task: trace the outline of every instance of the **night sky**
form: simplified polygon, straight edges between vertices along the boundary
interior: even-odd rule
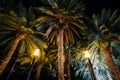
[[[120,3],[118,2],[119,0],[78,0],[78,1],[85,1],[83,3],[86,4],[86,12],[88,15],[91,15],[92,13],[98,13],[101,12],[101,9],[103,9],[103,8],[112,9],[113,11],[117,9],[120,9]],[[35,2],[34,0],[23,0],[23,3],[26,5],[29,3],[32,2],[32,4],[34,3],[35,5],[39,5],[39,2],[40,0],[36,0]],[[33,1],[34,1],[34,2]],[[38,1],[38,2],[37,1]],[[37,2],[37,3],[36,3]]]
[[[101,9],[105,8],[110,9],[114,11],[114,10],[119,9],[120,11],[120,2],[117,1],[119,0],[84,0],[84,2],[86,5],[86,9],[87,13],[91,15],[93,13],[97,13],[101,12]],[[80,1],[81,0],[79,0],[79,1]]]
[[[120,5],[119,0],[77,0],[80,1],[85,1],[82,3],[86,4],[86,14],[90,15],[94,13],[98,13],[102,11],[100,10],[104,8],[111,9],[114,11],[114,10],[119,9],[120,11]],[[40,0],[15,0],[16,2],[14,3],[20,2],[18,1],[22,1],[23,4],[27,7],[31,4],[35,6],[37,6],[41,5]],[[2,0],[0,0],[0,1],[1,1]]]

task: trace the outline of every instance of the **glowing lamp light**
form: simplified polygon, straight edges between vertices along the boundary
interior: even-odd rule
[[[90,55],[88,51],[85,51],[85,56],[86,58],[90,58]]]
[[[39,54],[40,49],[39,51],[39,49],[35,49],[34,54],[34,56],[38,56]]]

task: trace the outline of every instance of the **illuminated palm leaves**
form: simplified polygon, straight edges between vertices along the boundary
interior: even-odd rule
[[[46,31],[46,37],[50,43],[55,42],[57,35],[59,31],[59,30],[63,28],[64,30],[64,38],[65,44],[73,43],[75,42],[74,38],[76,37],[74,37],[75,35],[80,38],[82,37],[79,35],[81,31],[85,30],[86,28],[84,22],[82,21],[83,15],[83,11],[85,10],[85,6],[82,3],[75,1],[74,0],[74,6],[73,4],[73,0],[67,1],[62,0],[64,1],[55,0],[57,1],[50,0],[46,0],[46,2],[48,2],[51,6],[51,8],[44,7],[40,7],[36,8],[41,14],[44,14],[36,20],[33,24],[33,25],[37,24],[36,28],[40,29],[42,28],[38,28],[43,26],[42,24],[43,24],[47,25],[45,26],[44,27]],[[69,6],[68,8],[68,4],[69,2]],[[75,5],[75,4],[79,4],[77,5]]]
[[[14,53],[19,46],[19,49],[17,50],[21,50],[17,52],[19,52],[19,56],[21,56],[25,55],[25,53],[28,55],[34,56],[31,54],[33,53],[33,49],[38,48],[41,50],[41,54],[42,53],[44,52],[44,48],[47,48],[47,46],[44,42],[40,40],[39,36],[40,32],[36,32],[31,28],[30,23],[31,19],[33,20],[34,16],[32,12],[31,13],[32,9],[31,7],[28,11],[27,13],[27,11],[21,4],[20,7],[19,5],[20,9],[18,12],[16,12],[13,10],[10,11],[9,14],[2,14],[1,12],[0,17],[0,30],[3,32],[0,32],[2,36],[1,38],[2,42],[1,40],[1,45],[3,45],[7,43],[7,45],[9,41],[9,45],[8,45],[6,50],[9,51],[9,52],[1,66],[0,71],[1,73],[3,69],[4,68],[5,68],[6,64],[7,65],[11,58]],[[9,59],[6,58],[10,57],[9,58]],[[3,67],[2,66],[5,66]]]
[[[47,67],[48,68],[52,71],[52,69],[55,69],[56,67],[57,54],[56,51],[58,49],[53,49],[53,47],[49,47],[45,52],[41,52],[41,50],[39,54],[41,54],[35,58],[34,56],[35,60],[33,63],[34,58],[33,60],[33,56],[29,55],[24,55],[18,58],[17,58],[16,62],[19,62],[21,65],[32,64],[33,67],[36,62],[38,66],[37,65],[36,73],[35,77],[36,76],[35,78],[39,79],[41,71],[41,70],[43,67]]]
[[[103,49],[103,47],[107,44],[105,43],[110,43],[110,47],[114,47],[117,51],[119,49],[116,49],[120,47],[118,45],[120,44],[119,39],[119,37],[117,33],[120,33],[116,31],[115,33],[115,30],[119,28],[120,18],[118,15],[118,10],[117,10],[112,13],[111,10],[109,10],[103,9],[100,15],[93,15],[92,24],[94,25],[90,26],[93,28],[94,27],[92,36],[91,37],[89,40],[91,41],[90,46],[90,48],[88,49],[92,50],[96,48],[96,49],[101,48],[99,49]],[[111,49],[112,51],[112,48]]]
[[[67,44],[71,44],[69,43],[74,44],[75,42],[75,38],[74,34],[75,35],[79,38],[81,38],[80,33],[82,31],[86,29],[83,20],[82,21],[84,8],[83,6],[81,10],[80,6],[79,8],[77,8],[73,7],[73,4],[71,8],[69,7],[65,7],[65,5],[67,6],[68,1],[63,1],[62,4],[60,0],[53,1],[55,0],[45,0],[49,3],[50,7],[46,8],[48,7],[42,7],[36,8],[36,9],[41,12],[38,14],[42,14],[42,16],[37,19],[34,23],[31,24],[36,25],[37,25],[36,27],[40,29],[42,29],[38,27],[42,27],[45,28],[46,33],[45,34],[46,37],[48,42],[51,44],[51,43],[55,44],[56,43],[58,47],[58,77],[60,80],[64,80],[64,58],[63,60],[64,54],[63,56],[64,50],[64,45]],[[79,2],[78,4],[76,0],[75,3],[76,5],[79,4]],[[69,10],[74,10],[73,12]],[[42,25],[45,24],[46,26]],[[84,5],[80,5],[82,6]],[[71,9],[72,8],[74,9]]]
[[[40,49],[40,52],[38,58],[37,56],[37,60],[42,59],[44,59],[45,54],[44,49],[45,48],[46,50],[47,46],[43,41],[42,41],[34,36],[30,35],[32,36],[30,36],[27,38],[22,40],[19,46],[18,51],[18,62],[20,58],[20,62],[22,58],[22,63],[21,64],[25,63],[23,64],[30,62],[32,63],[32,61],[34,58],[34,53],[35,49]],[[27,62],[26,58],[27,59],[28,56],[28,62]]]
[[[40,48],[40,47],[35,47],[35,46],[32,46],[35,45],[34,43],[33,45],[29,44],[29,46],[31,46],[31,48],[29,47],[28,49],[24,48],[24,49],[28,50],[28,52],[30,52],[29,54],[25,53],[25,52],[27,52],[27,51],[24,51],[22,52],[21,50],[19,50],[19,56],[18,56],[18,59],[16,60],[16,62],[20,62],[21,65],[25,65],[25,64],[32,64],[34,57],[33,53],[36,48]],[[44,62],[44,65],[46,65],[46,64],[49,65],[51,69],[52,63],[50,63],[57,59],[56,53],[53,52],[51,52],[52,50],[49,50],[49,49],[48,50],[44,52],[44,51],[40,50],[39,55],[38,57],[36,57],[35,64],[37,61],[38,63]],[[49,48],[52,49],[52,48]],[[22,48],[22,47],[21,47]],[[32,53],[31,52],[32,52]],[[30,53],[31,53],[31,54]]]
[[[95,15],[97,14],[93,14],[90,24],[88,24],[90,33],[88,32],[86,33],[89,33],[87,37],[88,39],[88,43],[86,44],[88,44],[86,49],[89,50],[89,51],[91,55],[91,60],[93,64],[93,66],[96,76],[98,80],[104,80],[102,79],[106,80],[109,78],[105,76],[109,75],[106,73],[109,73],[111,75],[110,71],[107,64],[106,60],[104,56],[104,47],[108,44],[106,43],[110,43],[110,50],[112,55],[114,49],[115,52],[116,50],[116,54],[120,53],[118,52],[120,41],[119,43],[119,38],[118,34],[115,33],[119,33],[114,31],[119,28],[120,18],[118,15],[118,10],[117,10],[112,13],[111,10],[109,10],[103,9],[101,13],[102,14]],[[88,76],[89,73],[87,67],[86,69],[86,65],[85,63],[80,66],[80,67],[78,66],[76,70],[76,75],[79,75],[84,77],[85,79],[87,75],[88,77],[89,75]],[[119,59],[115,59],[114,61],[118,62],[117,60]]]
[[[32,54],[33,50],[38,47],[41,49],[41,53],[43,50],[43,48],[47,48],[47,46],[44,42],[39,39],[38,35],[42,33],[38,32],[36,32],[29,27],[31,27],[30,25],[30,21],[28,20],[32,19],[30,20],[34,20],[33,17],[34,16],[32,12],[32,8],[29,9],[28,13],[27,15],[27,11],[23,6],[19,7],[23,10],[19,11],[19,14],[18,15],[15,11],[11,10],[10,13],[10,15],[1,14],[1,19],[0,26],[1,24],[0,30],[2,31],[1,34],[2,35],[9,36],[4,40],[3,41],[4,37],[0,40],[3,40],[1,41],[1,45],[6,44],[4,43],[10,42],[10,40],[15,38],[17,35],[21,34],[25,34],[27,35],[25,39],[22,40],[20,44],[22,46],[18,46],[20,47],[19,53],[25,54],[23,53],[27,52],[28,54]],[[32,17],[31,19],[30,16]],[[31,13],[31,15],[29,14]]]
[[[90,50],[89,51],[91,55],[91,58],[90,58],[93,64],[93,66],[96,76],[98,80],[104,80],[102,79],[107,80],[108,78],[107,79],[106,69],[108,69],[109,70],[107,65],[106,62],[105,57],[104,59],[103,55],[104,57],[102,49],[96,49],[98,48]],[[80,58],[75,60],[72,64],[73,67],[75,71],[75,74],[76,78],[80,76],[81,77],[85,80],[87,80],[91,78],[90,76],[91,72],[90,74],[86,60],[84,56],[84,54],[85,56],[84,51],[80,51],[79,55],[80,54],[81,54]]]
[[[92,26],[89,26],[93,29],[92,31],[93,33],[89,39],[90,43],[89,44],[88,50],[89,50],[92,56],[93,65],[94,64],[96,64],[96,60],[94,59],[97,59],[98,56],[98,61],[102,68],[103,65],[104,69],[102,70],[106,69],[106,65],[104,65],[108,63],[106,63],[105,61],[104,56],[103,54],[104,54],[103,50],[104,52],[104,47],[108,46],[109,44],[111,48],[111,44],[114,44],[114,46],[117,44],[119,44],[118,35],[115,34],[119,32],[115,32],[115,29],[117,29],[120,22],[120,17],[116,14],[118,14],[117,11],[117,10],[112,13],[111,14],[111,10],[109,10],[103,9],[100,15],[93,15],[93,17],[91,21],[92,21],[91,24],[92,22]],[[104,64],[103,63],[105,62],[105,64]]]

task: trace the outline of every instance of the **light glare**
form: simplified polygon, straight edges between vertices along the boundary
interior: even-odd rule
[[[34,54],[34,56],[38,56],[39,54],[40,49],[39,51],[39,49],[35,49]]]
[[[88,51],[85,51],[85,56],[86,58],[90,58],[90,55]]]

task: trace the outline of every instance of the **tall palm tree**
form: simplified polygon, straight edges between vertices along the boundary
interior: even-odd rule
[[[33,48],[30,46],[28,45],[33,43],[34,43],[34,46],[39,46],[42,51],[44,49],[42,48],[47,48],[47,46],[44,42],[40,40],[38,35],[42,33],[38,32],[37,32],[33,30],[31,24],[30,26],[30,22],[34,20],[35,19],[32,8],[31,7],[28,11],[20,4],[19,8],[18,8],[19,10],[15,12],[14,10],[10,10],[8,14],[4,14],[0,13],[0,33],[1,33],[0,35],[2,36],[1,41],[1,45],[9,44],[8,45],[6,49],[6,52],[8,52],[4,59],[3,59],[1,64],[0,65],[0,75],[1,75],[9,62],[15,52],[17,48],[21,46],[22,47],[20,50],[21,54],[27,53],[31,54],[33,52]],[[29,48],[26,50],[25,46]],[[20,46],[18,46],[19,44]]]
[[[81,38],[81,34],[80,36],[81,31],[85,30],[85,26],[83,21],[82,19],[84,16],[83,11],[85,10],[85,6],[80,2],[76,1],[78,0],[73,1],[75,0],[55,0],[57,1],[51,0],[46,0],[47,6],[49,7],[43,7],[35,8],[39,11],[41,12],[39,13],[43,15],[35,21],[37,22],[32,23],[33,25],[35,24],[39,24],[35,27],[39,27],[37,28],[41,29],[41,25],[43,24],[47,27],[45,28],[46,32],[46,37],[50,44],[51,43],[55,44],[56,41],[58,48],[58,79],[60,80],[64,80],[64,54],[63,56],[64,52],[64,45],[67,44],[73,44],[75,42],[75,38],[74,34],[75,36],[76,34],[77,38]]]
[[[100,49],[104,50],[101,52],[104,53],[105,58],[110,69],[113,75],[113,77],[115,80],[119,80],[120,78],[120,74],[118,69],[112,58],[110,50],[110,46],[114,44],[114,46],[118,44],[120,44],[119,37],[117,34],[117,32],[118,34],[117,29],[119,29],[120,18],[117,13],[118,11],[119,10],[115,10],[112,14],[111,10],[109,10],[103,9],[101,13],[101,14],[96,15],[94,14],[93,14],[90,26],[91,33],[89,39],[87,39],[91,42],[89,44],[89,48],[91,52],[91,53],[95,53],[91,51],[95,51],[96,49]]]

